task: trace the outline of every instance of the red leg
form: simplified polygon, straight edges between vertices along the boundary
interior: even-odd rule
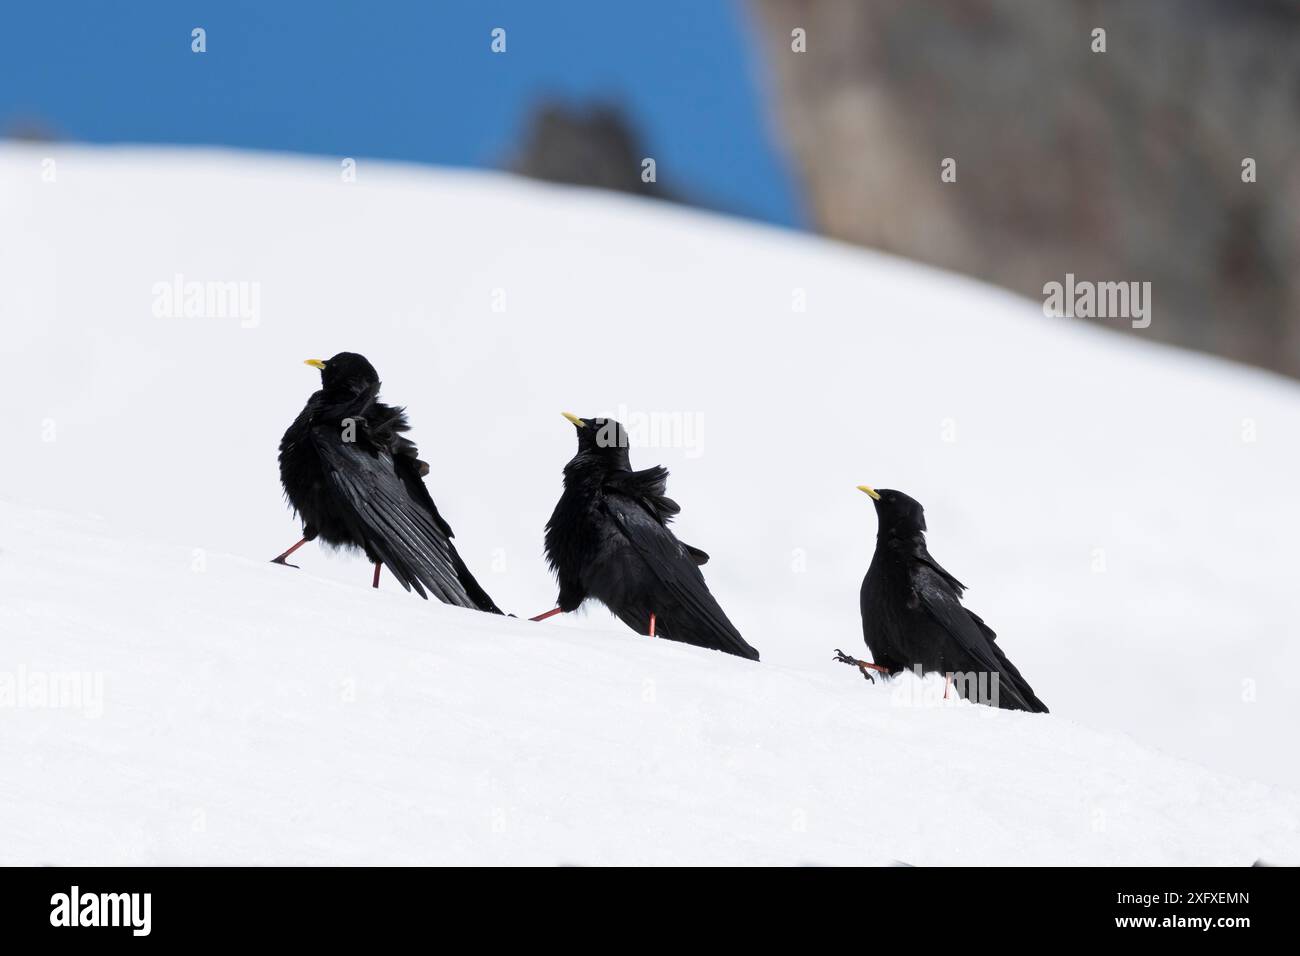
[[[379,580],[382,563],[376,561],[375,566],[372,587],[377,589],[379,586]]]
[[[560,613],[561,613],[561,608],[558,607],[533,617],[529,618],[530,621],[541,621]]]
[[[308,541],[304,537],[276,558],[271,559],[271,563],[276,563],[296,568],[299,566],[289,565],[286,559],[304,544]]]
[[[945,700],[949,699],[949,690],[951,686],[952,678],[951,672],[945,674],[946,678],[944,697]]]
[[[874,683],[874,679],[867,671],[872,670],[888,675],[890,672],[888,668],[874,663],[861,660],[846,654],[841,649],[836,649],[837,656],[832,660],[857,666],[860,670],[864,678]]]
[[[649,636],[653,638],[655,636],[656,624],[656,616],[654,612],[651,611],[649,623]]]

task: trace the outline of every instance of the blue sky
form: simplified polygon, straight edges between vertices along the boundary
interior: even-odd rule
[[[627,110],[657,161],[659,182],[724,210],[787,225],[805,222],[787,165],[774,144],[760,87],[763,65],[742,6],[731,0],[657,0],[652,4],[555,0],[393,0],[316,0],[208,0],[66,0],[7,4],[0,13],[0,132],[22,122],[37,122],[66,138],[85,141],[211,144],[471,166],[497,166],[521,133],[529,108],[546,95],[615,102]],[[197,25],[207,29],[208,52],[198,56],[190,51],[190,30]],[[506,28],[508,53],[496,56],[489,47],[493,27]]]

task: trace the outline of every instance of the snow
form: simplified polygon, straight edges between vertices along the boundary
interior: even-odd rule
[[[0,148],[0,311],[5,331],[3,444],[9,450],[0,499],[0,863],[938,863],[1235,864],[1300,860],[1300,769],[1287,757],[1300,713],[1295,626],[1284,597],[1293,587],[1300,388],[1278,377],[1043,316],[1039,304],[892,258],[661,204],[479,174],[360,162],[357,183],[343,183],[334,162],[215,152],[11,145]],[[739,629],[764,655],[760,664],[634,635],[599,609],[534,625],[425,603],[385,581],[377,594],[362,561],[304,547],[296,571],[265,563],[298,537],[276,482],[275,444],[318,380],[301,359],[363,351],[382,373],[387,400],[408,405],[435,495],[468,562],[498,603],[523,617],[554,606],[540,542],[574,438],[559,412],[652,415],[671,426],[657,447],[633,447],[635,465],[666,464],[681,537],[713,555],[705,576]],[[876,531],[860,482],[905,490],[927,505],[931,546],[1053,713],[1043,718],[942,701],[935,679],[870,684],[831,658],[834,647],[863,653],[856,595]],[[155,287],[177,277],[256,288],[257,318],[155,316]],[[75,672],[94,706],[50,707],[16,689]]]

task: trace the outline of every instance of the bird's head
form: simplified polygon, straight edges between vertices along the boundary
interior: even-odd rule
[[[565,411],[562,415],[575,426],[578,442],[578,456],[606,464],[630,469],[628,448],[629,444],[627,432],[621,424],[613,419],[597,418],[582,418]]]
[[[338,391],[345,390],[358,392],[379,382],[379,378],[375,369],[365,357],[357,353],[341,352],[327,360],[313,359],[304,360],[306,364],[321,371],[322,388],[326,391]]]
[[[880,535],[902,537],[910,537],[926,531],[926,525],[923,506],[917,501],[904,493],[889,489],[876,490],[866,485],[859,485],[857,489],[868,495],[873,501],[878,518]]]

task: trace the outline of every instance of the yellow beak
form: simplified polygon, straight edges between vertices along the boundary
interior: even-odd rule
[[[880,500],[880,496],[872,487],[865,485],[860,485],[856,487],[874,500]]]
[[[312,358],[314,359],[306,359],[303,364],[322,370],[324,370],[326,366],[325,362],[321,360]]]
[[[562,415],[573,424],[578,427],[586,427],[586,424],[583,420],[569,412],[562,412]]]

